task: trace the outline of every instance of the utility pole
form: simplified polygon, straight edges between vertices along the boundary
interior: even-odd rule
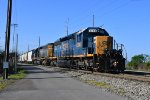
[[[9,63],[8,65],[9,59],[9,49],[10,37],[10,33],[11,19],[12,3],[12,0],[8,0],[7,16],[6,32],[5,37],[5,53],[3,67],[4,70],[3,71],[4,73],[3,76],[4,74],[3,79],[8,79],[8,73]]]
[[[17,71],[17,58],[18,46],[18,34],[15,36],[17,36],[16,39],[16,43],[15,56],[15,74]]]
[[[66,25],[67,23],[66,29],[67,27],[66,33],[67,31],[67,46],[66,51],[66,55],[69,56],[70,54],[67,55],[67,53],[70,53],[69,50],[69,44],[68,33],[68,29],[69,19],[68,17],[67,21]],[[67,51],[68,48],[68,52]]]
[[[1,47],[2,47],[0,43],[0,54],[1,52]],[[1,36],[0,38],[1,40]]]
[[[17,54],[15,43],[15,39],[16,27],[19,25],[17,24],[12,24],[10,25],[14,27],[13,38],[12,53],[14,53],[15,56],[13,60],[12,60],[14,68],[14,72],[16,73],[16,62],[17,64],[16,59],[17,61],[16,56],[16,52]],[[17,36],[17,35],[16,34],[16,36]],[[16,41],[17,41],[17,40],[16,39]]]
[[[68,30],[69,18],[67,20],[67,28],[66,33],[67,31],[67,37],[68,35]]]
[[[39,37],[39,42],[38,53],[38,57],[40,57],[40,35]]]
[[[39,37],[39,48],[40,46],[40,35]]]
[[[10,25],[14,27],[13,38],[13,43],[12,52],[16,51],[13,49],[15,48],[14,45],[14,37],[16,30],[16,26],[17,28],[18,24],[12,24]]]
[[[95,18],[93,13],[93,27],[95,26],[94,23],[95,25],[94,21],[95,23]]]
[[[27,56],[27,61],[28,59],[28,58],[29,54],[28,56],[29,50],[29,43],[28,45]]]
[[[28,53],[29,51],[29,43],[28,45]]]
[[[69,38],[68,38],[69,31],[68,30],[69,30],[68,25],[69,25],[69,17],[67,21],[67,43],[68,45],[67,45],[68,52],[67,53],[68,53],[69,60],[72,60],[70,59],[70,45],[69,45]],[[69,67],[71,71],[71,65]],[[66,51],[67,51],[67,50]]]

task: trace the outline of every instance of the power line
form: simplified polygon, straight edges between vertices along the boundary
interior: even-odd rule
[[[129,0],[129,1],[122,4],[110,10],[105,12],[102,14],[101,13],[101,17],[111,13],[118,10],[123,7],[129,4],[131,1]]]
[[[90,8],[88,8],[82,12],[82,15],[81,17],[83,18],[80,18],[82,20],[80,22],[83,21],[85,22],[83,22],[84,24],[88,22],[88,24],[91,20],[90,19],[92,15],[93,12],[94,14],[96,15],[94,8],[95,10],[95,7],[96,9],[100,9],[100,13],[104,11],[105,10],[101,10],[103,9],[111,7],[109,6],[116,2],[118,2],[118,0],[112,0],[112,1],[107,3],[106,5],[102,3],[102,0],[100,4],[99,1],[94,2],[92,7],[92,5],[90,6],[88,7]],[[74,22],[77,24],[74,26],[79,26],[79,24],[81,25],[81,23],[78,23],[75,22],[79,22],[79,16],[78,18],[78,16],[75,16],[76,20],[75,18]],[[86,15],[83,17],[82,16],[83,16],[85,12],[87,12],[88,10],[88,15]],[[97,4],[100,8],[96,8],[97,6],[96,6]],[[101,4],[103,5],[100,5]],[[91,11],[91,9],[92,9],[92,10]],[[81,27],[82,26],[80,26],[80,27]]]
[[[113,12],[119,9],[120,8],[124,7],[125,6],[131,2],[131,0],[128,1],[120,5],[120,4],[119,2],[119,6],[116,7],[115,5],[115,8],[113,8],[110,6],[118,2],[118,0],[112,0],[112,1],[106,4],[107,5],[99,6],[101,7],[96,9],[101,11],[99,12],[101,13],[100,16],[98,15],[96,16],[100,17],[101,17],[108,14]],[[86,18],[83,18],[83,22],[82,19],[80,22],[82,21],[82,23],[84,23],[85,26],[85,23],[89,23],[90,21],[89,16],[92,16],[92,14],[87,14],[89,15],[84,16]],[[75,21],[76,24],[74,26],[78,27],[79,25],[80,24],[80,28],[81,27],[81,23],[78,23],[76,23],[80,21]],[[98,6],[94,6],[93,9],[93,12],[97,11],[95,10],[94,9],[94,8]],[[109,11],[104,11],[104,9],[106,9],[107,7]],[[77,18],[77,17],[78,16],[74,17]],[[98,4],[100,3],[95,3]],[[110,7],[110,11],[109,9]],[[83,13],[81,14],[83,15]],[[96,15],[96,13],[94,14]],[[103,10],[102,11],[102,9],[103,9]],[[79,19],[78,18],[78,20],[79,20]]]

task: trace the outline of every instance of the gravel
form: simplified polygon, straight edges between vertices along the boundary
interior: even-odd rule
[[[57,67],[49,67],[48,70],[51,71],[55,71],[62,72],[66,75],[72,77],[88,84],[92,85],[97,88],[99,88],[105,91],[117,94],[118,95],[123,96],[128,98],[128,100],[150,100],[150,82],[143,82],[132,80],[125,79],[115,78],[104,76],[97,75],[91,74],[86,74],[81,72],[75,71],[69,71],[65,69]]]

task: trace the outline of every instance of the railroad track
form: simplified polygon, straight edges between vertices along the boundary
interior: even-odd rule
[[[124,73],[116,74],[108,73],[94,72],[93,73],[90,71],[81,70],[71,69],[71,71],[75,71],[80,73],[89,74],[98,75],[108,77],[116,78],[125,79],[137,81],[146,82],[150,82],[150,72],[136,71],[129,70],[125,70]],[[70,71],[70,69],[66,68],[62,68],[63,71]]]
[[[145,76],[150,76],[150,72],[138,71],[129,70],[125,70],[125,72],[123,73],[128,74],[136,75]]]
[[[74,69],[65,68],[59,67],[61,70],[61,71],[65,72],[66,71],[75,71],[80,73],[89,74],[97,75],[109,77],[116,78],[126,79],[131,80],[139,81],[146,82],[150,82],[150,72],[139,71],[125,70],[124,73],[116,74],[107,73],[95,72],[92,73],[91,71],[80,70]],[[49,67],[51,66],[46,66]]]
[[[73,69],[58,67],[60,68],[62,72],[73,71],[85,74],[90,74],[103,76],[108,77],[117,78],[131,80],[145,82],[150,82],[150,72],[139,71],[125,70],[124,73],[116,74],[108,73],[94,72],[92,73],[91,71],[81,70]],[[51,66],[46,66],[49,67]]]

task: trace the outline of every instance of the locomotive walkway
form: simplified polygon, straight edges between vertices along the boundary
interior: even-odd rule
[[[6,88],[3,92],[0,93],[0,100],[125,100],[125,99],[114,94],[111,94],[95,88],[84,83],[78,81],[69,77],[63,75],[65,74],[59,72],[47,71],[45,68],[44,70],[36,67],[37,66],[24,66],[28,71],[27,77],[26,78],[19,81]]]

